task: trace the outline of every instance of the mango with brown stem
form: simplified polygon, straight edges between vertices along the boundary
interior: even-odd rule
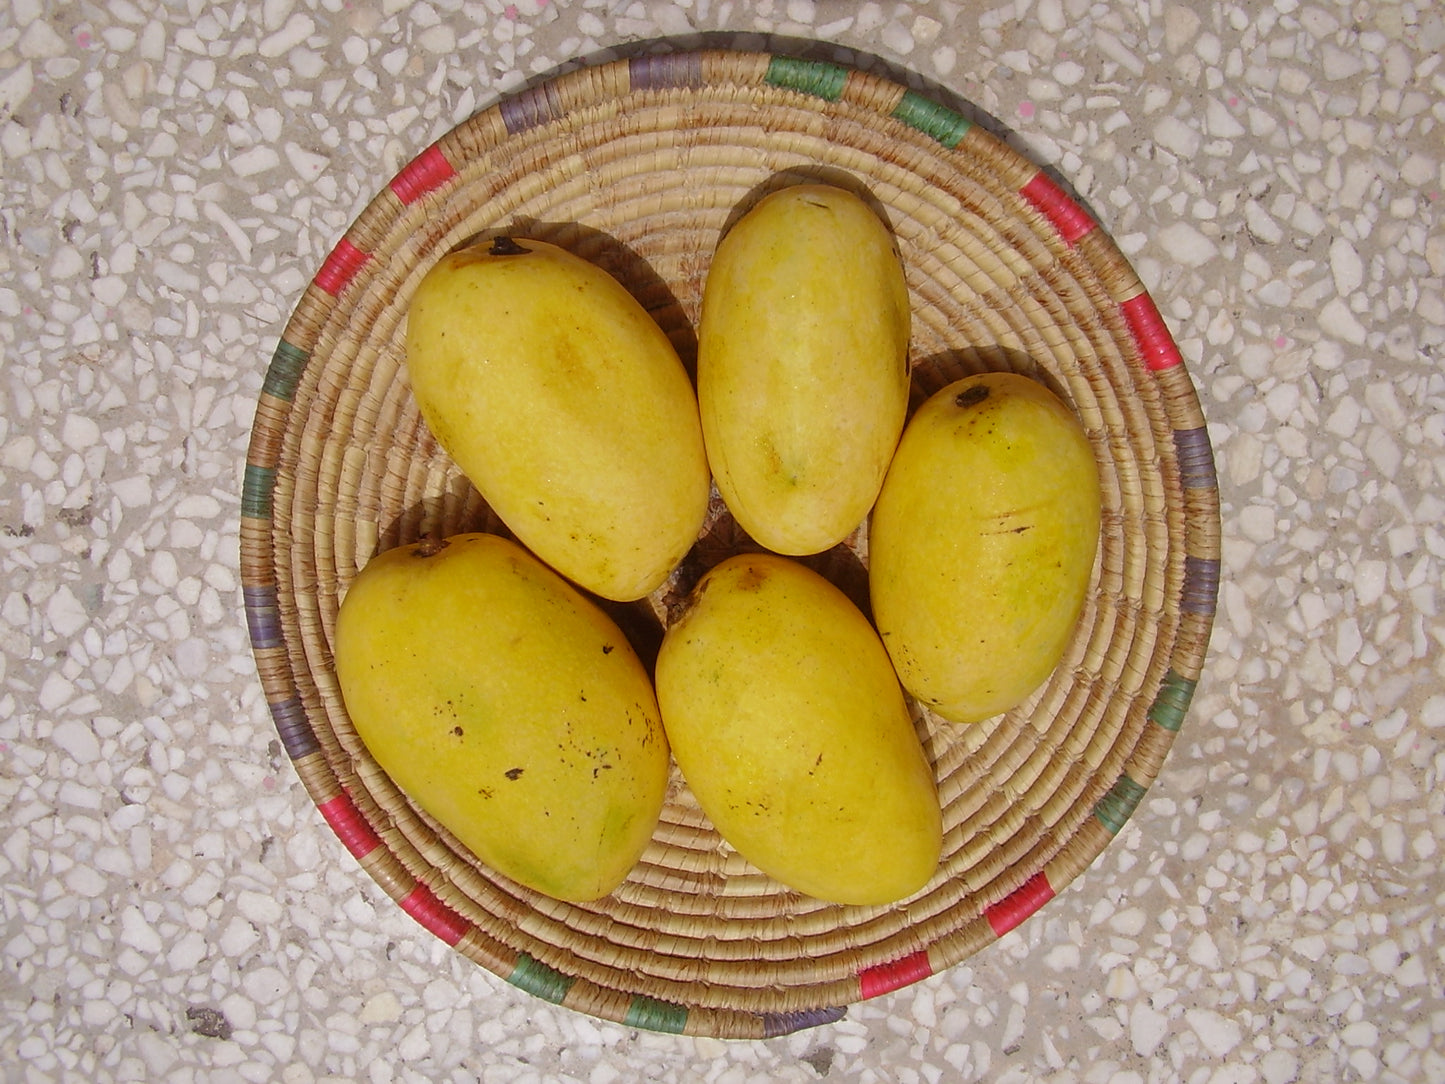
[[[630,602],[657,589],[694,544],[706,513],[710,479],[694,391],[686,370],[665,333],[632,295],[602,268],[554,244],[531,239],[502,237],[466,246],[441,258],[419,283],[407,309],[406,368],[422,417],[437,440],[512,532],[541,559],[582,587],[607,599]]]
[[[905,689],[941,717],[958,722],[977,722],[1017,706],[1048,677],[1062,659],[1086,603],[1101,530],[1101,487],[1094,453],[1084,428],[1070,407],[1041,383],[1018,374],[998,372],[964,378],[931,396],[908,423],[871,516],[869,537],[870,593],[874,620]]]

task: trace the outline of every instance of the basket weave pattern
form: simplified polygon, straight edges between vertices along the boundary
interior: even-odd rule
[[[1191,379],[1154,303],[1104,230],[1043,171],[969,119],[885,78],[832,65],[762,54],[703,52],[613,62],[560,76],[475,115],[418,156],[375,197],[324,262],[296,306],[272,359],[259,400],[243,485],[241,560],[247,618],[261,681],[282,743],[319,811],[370,876],[425,928],[499,976],[541,998],[629,1026],[739,1038],[773,1036],[838,1018],[848,1004],[894,990],[955,964],[1019,924],[1084,870],[1122,827],[1159,770],[1199,680],[1218,590],[1219,512],[1212,453]],[[719,234],[761,192],[806,177],[863,185],[898,237],[913,298],[914,403],[967,372],[1011,367],[1046,380],[1076,407],[1097,453],[1104,493],[1103,535],[1090,598],[1073,643],[1054,676],[1022,707],[975,727],[953,727],[916,713],[939,783],[945,830],[943,866],[923,892],[891,908],[840,907],[798,896],[759,873],[721,842],[676,774],[657,834],[636,870],[614,895],[590,905],[565,904],[523,889],[484,867],[395,788],[354,735],[336,685],[330,647],[339,600],[353,576],[375,552],[424,536],[502,527],[423,426],[407,384],[402,338],[406,308],[419,279],[445,251],[479,234],[504,232],[557,242],[600,264],[635,292],[691,365],[703,279]],[[636,618],[656,634],[689,575],[745,543],[717,504],[694,557]],[[815,563],[856,596],[867,549],[863,531]]]

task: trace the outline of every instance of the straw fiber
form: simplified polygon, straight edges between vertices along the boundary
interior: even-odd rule
[[[1051,177],[979,125],[884,77],[818,62],[748,53],[700,52],[613,62],[564,74],[475,115],[429,147],[380,191],[328,256],[296,305],[266,375],[245,470],[241,552],[246,610],[258,671],[282,742],[311,798],[364,870],[419,923],[495,974],[543,999],[635,1027],[739,1038],[772,1036],[837,1019],[849,1004],[919,981],[988,946],[1078,877],[1121,828],[1159,771],[1200,677],[1219,581],[1219,517],[1213,457],[1193,386],[1157,307],[1106,233]],[[1067,655],[1049,681],[1020,708],[974,727],[949,726],[916,709],[944,804],[945,856],[936,878],[913,898],[886,908],[828,906],[774,884],[722,844],[676,773],[660,826],[642,861],[621,889],[593,905],[562,904],[519,887],[480,864],[395,788],[358,740],[340,700],[330,653],[337,607],[351,579],[375,552],[424,536],[502,527],[427,432],[409,392],[402,347],[405,309],[421,276],[447,250],[477,235],[506,233],[558,242],[599,263],[639,296],[691,366],[702,282],[720,232],[763,192],[808,177],[863,190],[888,219],[903,252],[914,308],[914,403],[964,373],[1009,367],[1045,380],[1077,408],[1094,447],[1104,485],[1103,535],[1089,602]],[[747,543],[717,501],[694,553],[647,605],[618,612],[646,658],[677,599],[704,569]],[[866,531],[813,563],[857,598],[866,596]]]

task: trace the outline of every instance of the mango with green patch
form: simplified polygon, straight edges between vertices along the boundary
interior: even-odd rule
[[[423,541],[384,552],[365,564],[343,596],[335,631],[335,670],[346,709],[359,737],[396,785],[485,863],[515,881],[560,900],[588,901],[611,893],[634,867],[657,826],[667,787],[669,752],[649,675],[620,629],[600,608],[516,543],[494,534],[463,534],[441,541]]]

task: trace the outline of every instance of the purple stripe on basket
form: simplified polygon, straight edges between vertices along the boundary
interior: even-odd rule
[[[1188,613],[1212,615],[1216,610],[1220,573],[1220,560],[1185,555],[1184,582],[1181,597],[1181,609]]]
[[[393,192],[404,205],[410,205],[428,193],[437,189],[456,176],[456,171],[436,144],[425,150],[394,177],[389,186]]]
[[[500,113],[505,129],[511,136],[553,119],[555,112],[553,104],[548,94],[549,84],[543,83],[503,101],[500,105]]]
[[[1008,896],[986,909],[985,916],[996,936],[1000,937],[1016,927],[1054,897],[1055,893],[1045,872],[1041,870]]]
[[[1095,228],[1096,222],[1041,169],[1019,190],[1026,200],[1050,220],[1066,243],[1071,246]]]
[[[628,63],[630,85],[633,90],[663,89],[681,87],[696,87],[702,84],[701,57],[696,53],[642,56],[631,58]]]
[[[285,700],[268,703],[269,708],[282,745],[290,759],[295,761],[319,751],[321,747],[307,716],[304,705],[299,697],[292,697]]]
[[[846,1016],[846,1007],[829,1007],[785,1013],[762,1013],[764,1038],[772,1038],[787,1035],[799,1031],[836,1022]]]
[[[1212,489],[1217,487],[1217,476],[1211,444],[1205,426],[1191,429],[1175,431],[1174,436],[1183,487],[1190,489]]]
[[[243,603],[251,641],[253,648],[258,649],[277,647],[284,643],[280,625],[276,585],[255,585],[243,587]]]
[[[920,950],[907,956],[865,969],[858,974],[861,998],[866,999],[881,995],[922,980],[934,974],[927,950]]]
[[[469,923],[460,915],[441,901],[426,885],[418,883],[413,891],[399,901],[401,907],[417,921],[453,948],[469,930]]]

